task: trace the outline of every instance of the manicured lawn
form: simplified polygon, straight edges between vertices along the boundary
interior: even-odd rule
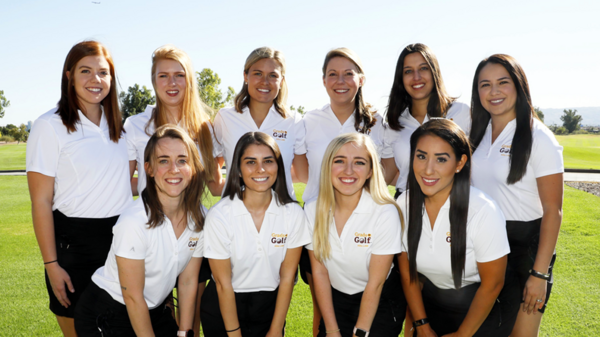
[[[557,248],[558,257],[555,270],[555,283],[547,312],[542,323],[541,336],[594,336],[600,334],[600,285],[600,270],[598,263],[600,259],[600,198],[566,186],[565,191],[564,218]],[[42,261],[31,224],[31,211],[25,176],[0,176],[0,260],[0,298],[3,304],[0,308],[0,336],[60,336],[60,331],[52,313],[47,309],[48,303],[44,282]],[[287,336],[296,337],[310,336],[312,313],[310,293],[307,286],[300,280],[295,289],[287,323]],[[297,195],[303,193],[303,185],[295,184]]]
[[[555,136],[564,149],[563,155],[566,168],[589,169],[600,169],[600,135],[570,135],[568,136]]]
[[[0,145],[0,171],[5,170],[21,170],[25,169],[26,155],[26,143],[21,143],[19,144],[5,144]]]

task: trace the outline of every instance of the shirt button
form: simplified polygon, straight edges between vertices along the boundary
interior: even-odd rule
[[[258,251],[262,251],[262,248],[260,247],[259,246]]]

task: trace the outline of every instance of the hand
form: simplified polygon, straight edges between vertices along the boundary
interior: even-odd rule
[[[417,330],[417,336],[420,337],[439,337],[431,327],[430,324],[425,324],[416,328]]]
[[[545,302],[546,298],[546,293],[547,281],[533,276],[529,276],[524,289],[523,296],[524,303],[522,305],[523,312],[527,312],[529,314],[536,314],[538,309],[542,308]],[[539,299],[540,301],[536,301]]]
[[[462,336],[457,332],[455,332],[453,333],[448,334],[441,336],[444,337],[458,337]]]
[[[67,287],[71,293],[76,292],[71,282],[71,280],[67,272],[56,262],[46,265],[46,269],[51,286],[54,294],[62,306],[68,308],[71,304],[71,303],[67,296],[66,289]]]

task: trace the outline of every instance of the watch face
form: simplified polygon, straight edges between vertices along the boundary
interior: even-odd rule
[[[194,331],[192,330],[188,330],[186,336],[187,337],[194,337]]]
[[[367,332],[361,329],[356,328],[355,335],[358,337],[365,337],[367,336]]]

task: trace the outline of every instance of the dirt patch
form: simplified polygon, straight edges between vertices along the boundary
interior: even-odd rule
[[[574,188],[587,192],[596,196],[600,197],[600,183],[598,182],[566,182],[567,185]]]

